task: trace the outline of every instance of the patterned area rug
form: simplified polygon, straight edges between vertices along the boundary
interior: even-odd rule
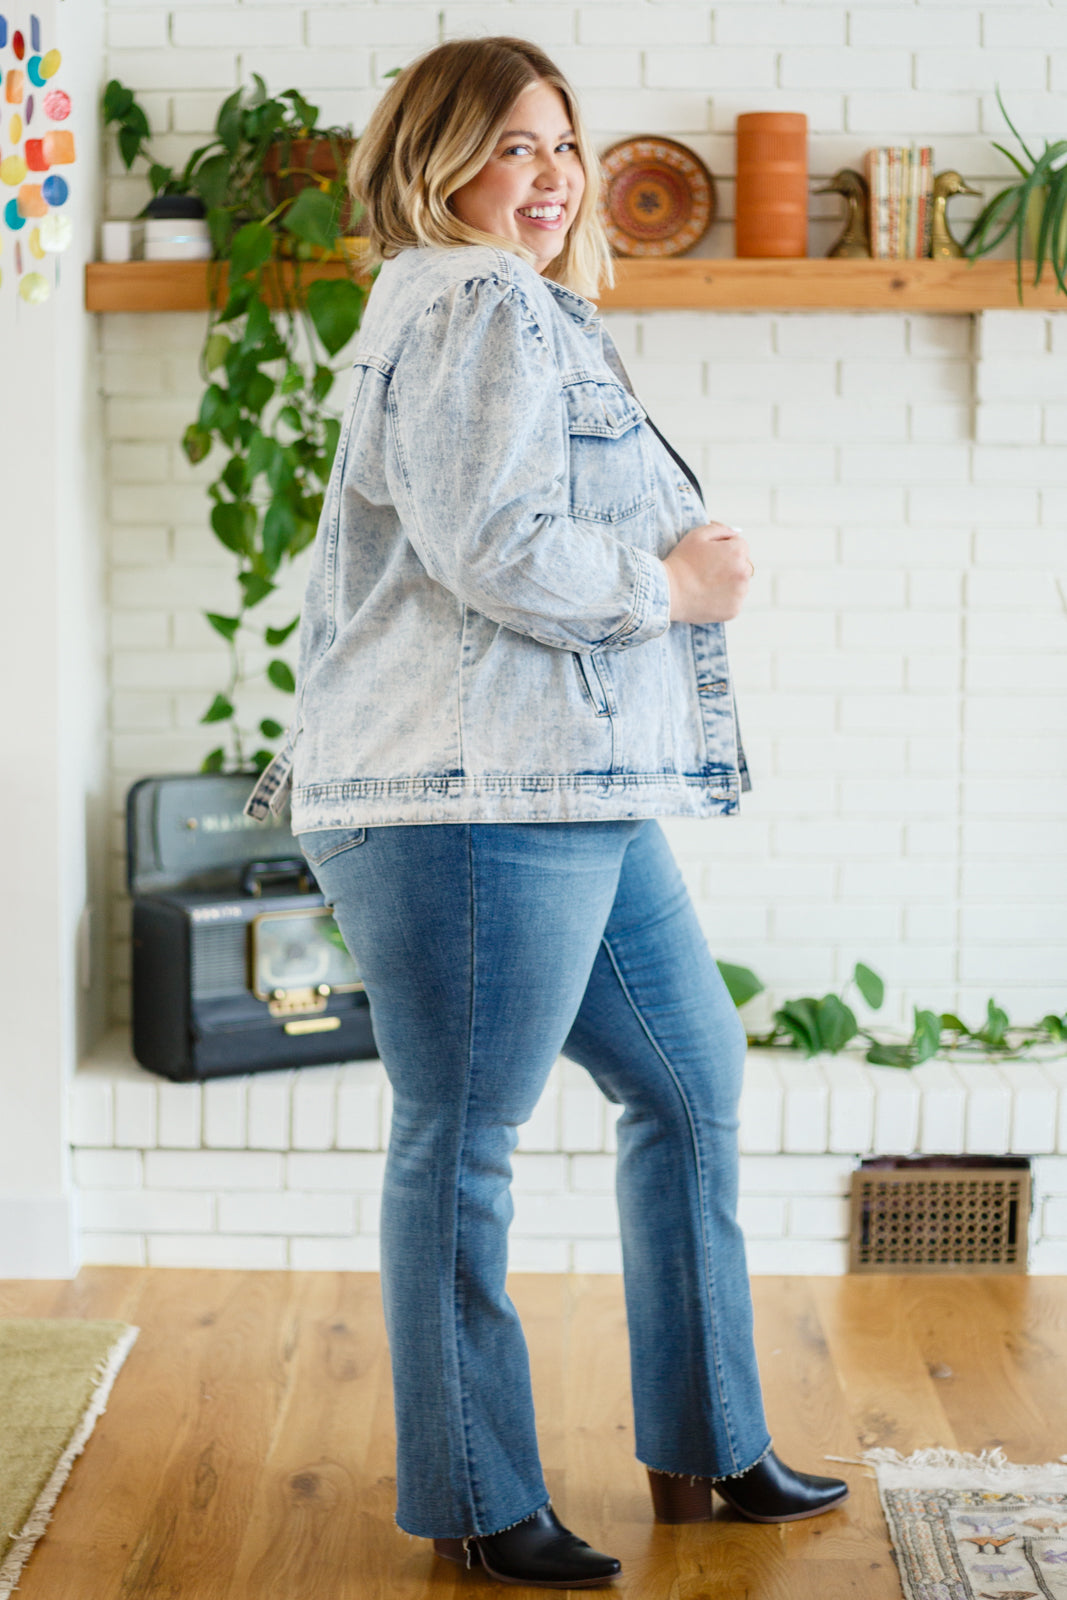
[[[106,1321],[14,1319],[0,1322],[0,1600],[9,1598],[34,1545],[46,1528],[59,1493],[104,1408],[114,1380],[139,1330],[123,1323]]]
[[[938,1449],[920,1451],[906,1458],[891,1450],[866,1451],[864,1459],[876,1469],[880,1496],[906,1600],[1067,1600],[1067,1459],[1039,1465],[1019,1465],[1006,1460],[999,1448],[976,1456]]]

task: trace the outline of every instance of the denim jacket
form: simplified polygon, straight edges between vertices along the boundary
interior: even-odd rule
[[[733,813],[747,778],[740,749],[723,627],[671,624],[664,557],[688,529],[708,520],[694,482],[648,423],[594,306],[504,249],[407,250],[383,266],[363,320],[349,396],[314,550],[301,623],[295,713],[284,748],[260,777],[246,808],[256,818],[282,809],[290,784],[293,832],[387,824],[598,820]]]

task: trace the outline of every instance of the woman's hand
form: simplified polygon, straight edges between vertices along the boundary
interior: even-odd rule
[[[754,571],[746,543],[737,530],[720,523],[711,523],[690,529],[664,560],[670,591],[670,621],[703,624],[726,621],[738,616]]]

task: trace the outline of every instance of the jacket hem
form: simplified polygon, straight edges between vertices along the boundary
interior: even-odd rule
[[[439,775],[402,779],[366,779],[295,787],[292,796],[293,833],[330,829],[431,823],[528,822],[628,820],[675,815],[696,817],[734,814],[739,808],[738,775],[637,773],[606,775],[507,775],[470,777]]]

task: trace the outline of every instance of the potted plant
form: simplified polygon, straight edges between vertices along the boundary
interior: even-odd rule
[[[330,363],[358,329],[368,287],[358,279],[355,252],[342,243],[358,222],[348,199],[344,173],[354,141],[350,128],[318,127],[318,109],[293,88],[273,97],[257,73],[253,89],[240,88],[219,107],[213,140],[192,153],[181,174],[150,160],[148,177],[155,195],[192,194],[202,199],[212,240],[211,307],[200,360],[205,385],[196,420],[183,432],[182,447],[193,464],[219,450],[215,477],[208,487],[213,532],[237,560],[238,599],[230,614],[204,613],[209,624],[228,646],[229,675],[200,720],[225,726],[228,741],[207,753],[202,769],[263,768],[270,760],[283,723],[268,716],[250,728],[239,715],[241,692],[262,673],[248,671],[245,654],[262,640],[271,656],[262,672],[276,690],[291,694],[295,684],[289,664],[275,653],[297,627],[298,617],[282,626],[257,626],[253,612],[275,591],[278,571],[314,539],[341,426],[324,406],[336,378]],[[104,94],[104,121],[117,126],[119,151],[127,168],[148,149],[149,121],[130,90],[112,79]],[[345,274],[303,284],[300,263],[316,259],[342,262]],[[221,306],[222,263],[228,264],[228,290]]]
[[[1039,284],[1046,260],[1050,264],[1060,290],[1067,294],[1067,140],[1044,141],[1044,151],[1036,156],[1011,121],[997,88],[996,95],[1002,113],[1023,154],[1024,160],[996,141],[993,146],[1005,156],[1019,172],[1019,181],[1006,186],[990,199],[972,225],[963,249],[973,260],[993,250],[1010,234],[1014,233],[1018,296],[1021,304],[1023,296],[1023,263],[1029,249],[1035,262],[1034,285]]]

